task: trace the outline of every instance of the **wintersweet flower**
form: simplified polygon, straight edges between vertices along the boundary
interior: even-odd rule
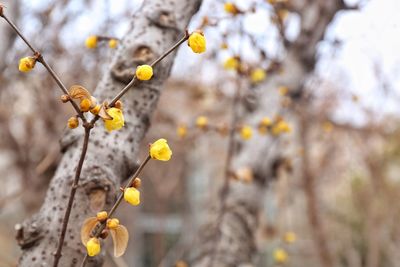
[[[86,247],[88,256],[93,257],[99,254],[101,250],[100,240],[97,238],[94,237],[90,239],[89,240],[86,244]]]
[[[32,70],[35,66],[36,62],[36,59],[33,57],[23,57],[25,58],[21,58],[19,62],[19,71],[24,72],[28,72]]]
[[[172,153],[171,149],[169,147],[166,139],[159,139],[150,145],[149,153],[152,159],[154,159],[162,161],[166,161],[170,160]]]
[[[118,130],[122,128],[124,125],[124,118],[122,110],[121,110],[117,108],[114,107],[107,109],[106,112],[112,119],[109,120],[107,119],[104,120],[104,125],[106,129],[110,132],[114,130]]]
[[[117,47],[118,43],[119,42],[115,39],[110,39],[108,43],[109,47],[113,49],[115,49]]]
[[[72,116],[74,117],[70,117],[68,120],[68,123],[67,124],[70,129],[74,129],[78,127],[79,125],[79,121],[77,117],[76,116]]]
[[[197,116],[196,122],[197,123],[195,123],[198,128],[205,129],[207,127],[208,123],[208,118],[204,116],[199,116],[198,118]]]
[[[288,258],[288,255],[286,251],[280,248],[274,250],[273,255],[274,261],[279,264],[283,264],[283,263],[287,262]]]
[[[238,69],[239,65],[239,62],[237,58],[233,57],[228,57],[230,58],[227,58],[223,65],[225,69],[230,70]]]
[[[85,41],[85,46],[90,49],[96,48],[97,47],[97,43],[98,39],[97,36],[93,35],[91,36],[89,36]]]
[[[130,204],[134,206],[136,206],[140,204],[140,191],[134,187],[129,187],[124,190],[124,200]]]
[[[136,77],[140,80],[150,80],[152,78],[153,74],[153,68],[149,65],[141,65],[136,68]]]
[[[264,69],[260,68],[257,68],[252,71],[250,75],[250,78],[253,83],[258,83],[264,81],[266,77],[266,73]]]
[[[224,8],[225,12],[229,13],[233,15],[237,15],[239,13],[239,9],[236,6],[236,5],[230,2],[226,2],[224,5]]]
[[[206,40],[204,36],[204,33],[200,31],[196,31],[189,35],[188,44],[190,48],[191,48],[194,53],[202,53],[206,51]]]
[[[187,134],[187,129],[186,125],[180,125],[179,127],[178,125],[177,131],[177,135],[181,138],[185,137]]]
[[[297,238],[296,234],[293,232],[290,231],[285,233],[283,238],[286,243],[291,244],[295,242]]]
[[[249,126],[246,125],[242,127],[240,131],[240,135],[243,140],[248,140],[252,137],[253,133],[252,128]]]

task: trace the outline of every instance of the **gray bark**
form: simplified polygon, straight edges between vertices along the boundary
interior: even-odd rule
[[[243,167],[248,167],[253,170],[255,181],[251,184],[245,184],[238,181],[231,180],[227,200],[227,206],[224,210],[220,223],[216,222],[217,215],[220,211],[220,206],[210,212],[209,222],[200,230],[198,248],[192,257],[191,262],[193,267],[206,267],[251,266],[257,253],[256,236],[258,225],[258,217],[262,210],[262,202],[267,184],[275,177],[274,166],[279,158],[283,156],[284,150],[274,139],[255,135],[251,140],[242,143],[240,150],[233,159],[233,170]],[[301,31],[297,39],[293,43],[286,42],[286,55],[281,63],[284,73],[269,76],[266,83],[260,86],[260,90],[253,90],[245,96],[243,103],[245,111],[242,115],[243,120],[252,125],[256,125],[264,115],[271,115],[279,113],[280,105],[279,96],[274,92],[278,86],[287,86],[291,95],[300,94],[305,83],[314,70],[316,59],[317,45],[324,36],[325,31],[337,12],[345,6],[341,0],[307,1],[297,0],[299,1],[290,1],[293,11],[298,13],[302,19],[301,26]]]
[[[121,130],[110,133],[106,132],[100,120],[92,131],[87,155],[84,163],[79,187],[76,195],[64,244],[63,253],[59,266],[78,266],[86,252],[79,235],[81,224],[85,218],[95,215],[97,211],[109,208],[114,201],[121,182],[134,170],[140,143],[150,124],[150,117],[157,103],[164,81],[168,78],[175,54],[164,59],[154,70],[154,78],[150,81],[141,83],[126,94],[122,100],[124,104],[125,126]],[[102,79],[98,85],[93,95],[99,100],[109,100],[119,92],[123,86],[132,78],[137,65],[151,62],[165,51],[181,38],[188,23],[194,13],[198,10],[201,0],[189,0],[185,1],[175,0],[168,1],[158,0],[144,1],[143,7],[131,18],[132,24],[130,29],[126,34]],[[20,260],[20,266],[51,266],[59,235],[69,193],[82,145],[82,130],[75,129],[65,135],[61,143],[64,154],[57,170],[52,180],[45,200],[39,212],[30,219],[23,223],[18,240],[23,250]],[[102,256],[90,260],[89,265],[98,266],[102,265]]]

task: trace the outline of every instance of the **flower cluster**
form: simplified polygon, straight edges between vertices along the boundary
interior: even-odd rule
[[[101,244],[100,239],[106,239],[110,233],[113,240],[114,250],[114,256],[117,257],[123,255],[127,247],[129,238],[129,234],[125,226],[121,225],[119,219],[115,218],[110,218],[108,213],[105,211],[101,211],[94,217],[87,218],[84,222],[81,229],[81,240],[87,251],[87,255],[91,257],[98,255],[101,251]],[[122,189],[122,196],[125,201],[131,205],[136,206],[140,204],[140,193],[139,189],[141,186],[141,179],[137,177],[135,172],[135,174],[126,187]],[[162,161],[167,161],[171,158],[172,152],[166,140],[164,139],[160,139],[151,144],[150,143],[149,154],[149,158]],[[100,234],[97,235],[93,233],[103,224],[104,227]],[[119,204],[121,202],[116,202],[115,209]],[[143,168],[147,161],[147,159],[143,164]]]
[[[286,250],[282,248],[276,248],[273,252],[273,258],[276,264],[284,264],[288,261],[289,257],[289,256]],[[297,237],[295,233],[291,231],[289,231],[285,233],[282,238],[285,243],[289,245],[293,244],[296,241]]]
[[[291,133],[291,127],[281,116],[276,116],[274,120],[272,120],[268,117],[263,117],[257,125],[253,126],[245,124],[235,126],[235,130],[236,130],[240,138],[245,141],[250,140],[254,135],[254,129],[257,129],[260,135],[265,135],[271,133],[275,137],[287,133]],[[189,129],[193,128],[197,128],[205,132],[208,131],[214,131],[218,133],[222,136],[226,136],[229,132],[229,128],[226,124],[218,125],[213,125],[209,123],[209,119],[205,116],[200,116],[195,119],[194,126],[190,127],[185,124],[179,124],[177,128],[177,133],[178,137],[183,138],[187,136]]]
[[[115,49],[118,45],[118,39],[110,37],[106,37],[102,36],[90,35],[92,36],[87,37],[85,41],[85,46],[90,49],[93,49],[98,47],[99,43],[105,42],[109,42],[108,43],[109,48]]]

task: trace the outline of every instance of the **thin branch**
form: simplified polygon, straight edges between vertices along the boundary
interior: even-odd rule
[[[61,253],[64,241],[69,220],[74,200],[74,197],[76,193],[78,186],[81,172],[88,146],[89,139],[90,135],[91,127],[85,127],[85,134],[81,153],[77,168],[75,174],[74,181],[72,185],[69,197],[68,203],[63,220],[62,225],[61,233],[59,239],[57,249],[54,255],[54,259],[53,267],[57,267],[60,259],[63,253]]]
[[[108,217],[111,217],[119,206],[122,201],[124,197],[124,192],[128,187],[132,186],[133,181],[137,178],[145,166],[151,158],[149,154],[146,159],[142,162],[138,168],[126,184],[124,188],[121,188],[121,192],[116,201],[108,213]],[[106,226],[106,221],[99,223],[97,227],[96,225],[95,231],[93,235],[93,237],[99,237],[99,236],[105,228]],[[81,264],[81,267],[85,267],[88,257],[88,255],[86,254]]]
[[[2,17],[10,26],[25,43],[30,49],[33,53],[37,60],[39,62],[44,66],[51,76],[55,81],[61,90],[64,94],[69,95],[68,90],[59,77],[55,72],[49,65],[41,54],[41,53],[36,50],[18,28],[4,13],[4,7],[0,5],[0,17]],[[69,101],[77,113],[84,123],[86,123],[86,119],[82,112],[76,103],[71,99]]]

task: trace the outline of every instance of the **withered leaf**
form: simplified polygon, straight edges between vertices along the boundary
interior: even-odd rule
[[[95,217],[88,217],[83,223],[81,230],[81,240],[84,246],[86,246],[87,243],[91,237],[91,234],[93,230],[97,223],[97,218]]]
[[[106,109],[106,105],[103,103],[100,108],[98,115],[100,117],[105,120],[112,120],[113,118],[107,113]]]
[[[78,99],[91,98],[91,96],[88,90],[82,86],[80,85],[72,85],[69,90],[69,94],[72,99]]]
[[[111,234],[113,240],[114,250],[114,255],[115,257],[119,257],[123,255],[127,247],[129,238],[129,233],[125,226],[121,225],[120,224],[117,228],[109,230]]]

